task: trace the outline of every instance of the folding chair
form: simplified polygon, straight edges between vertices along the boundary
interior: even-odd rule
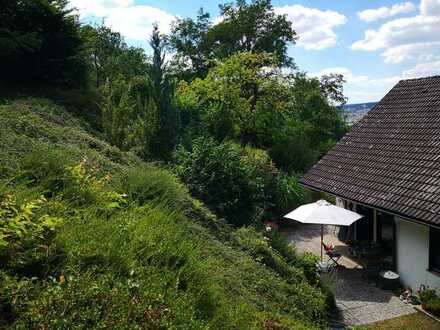
[[[337,251],[333,248],[329,248],[324,242],[322,242],[323,248],[324,246],[325,253],[333,263],[336,266],[340,266],[340,264],[338,262],[341,257],[342,257],[341,253]]]

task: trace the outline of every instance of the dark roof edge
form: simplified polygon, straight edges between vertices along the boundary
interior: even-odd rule
[[[414,81],[418,81],[434,79],[439,79],[440,77],[440,75],[432,75],[434,76],[429,76],[425,77],[415,78],[403,79],[399,80],[399,82]]]
[[[299,180],[298,183],[302,186],[309,189],[316,191],[324,192],[330,194],[334,196],[339,197],[364,206],[376,209],[380,211],[386,212],[404,219],[405,220],[416,223],[426,226],[434,227],[440,229],[440,225],[434,224],[428,221],[421,219],[417,219],[409,217],[408,216],[398,212],[378,207],[374,205],[365,203],[345,197],[341,195],[338,195],[330,191],[328,191],[324,189],[319,188],[319,189],[310,185],[304,183]]]

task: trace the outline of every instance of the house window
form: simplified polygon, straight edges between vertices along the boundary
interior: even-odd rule
[[[440,273],[440,229],[438,229],[430,227],[430,240],[429,244],[430,262],[430,267],[429,265],[430,270]]]

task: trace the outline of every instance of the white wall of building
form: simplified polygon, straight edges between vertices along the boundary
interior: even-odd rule
[[[422,284],[426,285],[432,288],[436,288],[439,293],[440,291],[440,276],[434,274],[428,271],[429,263],[429,228],[426,226],[404,220],[396,217],[397,260],[397,271],[401,277],[403,284],[410,287],[415,290]]]

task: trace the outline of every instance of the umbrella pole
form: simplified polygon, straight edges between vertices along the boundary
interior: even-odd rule
[[[321,263],[323,260],[323,226],[321,223]]]

